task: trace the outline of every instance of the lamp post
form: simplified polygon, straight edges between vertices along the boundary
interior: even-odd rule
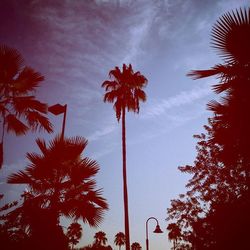
[[[150,219],[154,219],[157,223],[155,230],[152,232],[157,233],[163,233],[163,232],[160,227],[159,224],[158,220],[154,217],[151,217],[147,219],[146,224],[146,250],[149,250],[149,246],[148,231],[148,222]]]
[[[67,108],[67,104],[64,105],[64,106],[60,104],[55,104],[55,105],[48,107],[48,111],[55,115],[58,115],[63,113],[63,115],[64,113],[62,126],[61,139],[65,138],[64,137],[65,128],[66,118]]]

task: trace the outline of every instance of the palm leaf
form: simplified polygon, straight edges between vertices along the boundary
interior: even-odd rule
[[[7,179],[7,183],[14,184],[29,184],[30,182],[30,178],[25,171],[19,171],[19,172],[15,174],[11,174]]]
[[[24,61],[20,53],[15,49],[9,47],[5,45],[0,45],[0,69],[1,67],[0,74],[0,82],[5,84],[9,84],[12,80],[18,73],[22,66]]]
[[[44,130],[48,132],[48,133],[52,133],[53,132],[53,128],[51,123],[50,122],[48,118],[40,114],[39,112],[35,111],[27,111],[26,114],[26,119],[31,130],[33,131],[40,130]]]
[[[6,124],[8,133],[10,131],[11,131],[15,133],[17,135],[23,135],[27,133],[25,132],[27,132],[29,128],[22,122],[13,115],[11,114],[10,114],[6,116]]]
[[[37,72],[33,69],[29,67],[25,67],[19,74],[17,78],[14,80],[13,85],[13,89],[18,93],[26,94],[27,93],[31,91],[33,91],[39,86],[40,82],[44,80],[44,76],[43,76],[38,72]]]
[[[36,111],[46,114],[47,112],[47,105],[33,98],[36,98],[33,96],[19,96],[17,97],[13,97],[12,100],[12,104],[16,111],[20,114],[24,113],[24,112],[29,110]]]
[[[217,22],[214,26],[212,30],[212,45],[225,60],[230,63],[238,62],[245,63],[249,62],[250,54],[250,50],[249,46],[250,42],[250,36],[247,34],[250,34],[250,8],[248,9],[241,9],[224,14]]]

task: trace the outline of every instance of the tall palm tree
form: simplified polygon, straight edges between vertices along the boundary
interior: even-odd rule
[[[126,250],[130,249],[129,221],[128,202],[127,178],[126,163],[126,130],[125,121],[126,111],[132,111],[139,114],[139,102],[141,101],[146,102],[146,95],[143,89],[147,83],[147,79],[139,72],[134,72],[130,63],[128,67],[127,65],[123,64],[122,71],[117,67],[109,72],[109,76],[111,80],[104,81],[102,85],[106,92],[104,96],[104,102],[114,103],[113,107],[116,113],[116,117],[119,123],[121,116],[122,118],[122,148],[123,170],[123,182],[124,204],[124,216],[125,226],[126,246]]]
[[[120,232],[115,235],[115,239],[114,241],[115,245],[119,246],[119,250],[121,249],[121,246],[125,245],[125,234],[122,232]]]
[[[142,249],[141,245],[137,242],[133,242],[135,243],[132,243],[131,248],[131,250],[141,250]]]
[[[0,118],[1,126],[0,151],[0,169],[3,162],[3,144],[5,132],[14,132],[17,136],[25,134],[28,130],[38,130],[42,129],[48,132],[52,132],[52,125],[45,115],[47,112],[47,105],[37,100],[34,95],[35,90],[44,79],[44,77],[33,69],[24,65],[24,61],[20,53],[15,49],[10,48],[4,45],[0,45]]]
[[[95,239],[95,245],[99,246],[106,245],[107,242],[106,233],[102,231],[98,231],[100,232],[95,233],[94,237]]]
[[[214,122],[214,133],[211,140],[214,145],[216,143],[224,147],[221,153],[221,158],[226,165],[234,168],[243,166],[248,182],[248,186],[250,189],[250,157],[249,153],[250,141],[250,133],[249,129],[250,123],[250,115],[249,117],[250,104],[249,100],[250,96],[250,21],[250,8],[246,9],[241,9],[224,14],[217,22],[214,26],[212,32],[212,44],[224,61],[224,64],[218,64],[208,70],[197,70],[191,71],[188,75],[195,79],[207,77],[215,75],[220,79],[219,83],[213,86],[214,90],[217,94],[223,93],[224,95],[221,101],[212,101],[208,104],[208,108],[215,113]]]
[[[82,236],[82,228],[80,224],[76,222],[72,222],[74,223],[71,223],[67,230],[67,236],[69,240],[69,244],[70,243],[72,244],[72,248],[73,250],[73,246],[77,244]]]
[[[16,173],[10,175],[8,179],[8,183],[17,184],[27,184],[29,191],[26,195],[24,204],[15,211],[16,215],[21,214],[23,219],[23,224],[35,230],[36,226],[40,228],[41,224],[49,222],[59,227],[59,217],[64,216],[69,217],[76,222],[80,219],[91,226],[96,227],[102,220],[104,211],[108,209],[107,201],[101,195],[101,189],[96,189],[96,182],[93,178],[97,173],[99,169],[97,162],[86,157],[81,156],[87,145],[87,140],[81,137],[66,138],[62,139],[58,136],[47,145],[44,140],[38,139],[36,141],[41,153],[27,153],[27,157],[30,162],[25,169]],[[43,216],[48,219],[42,220]]]

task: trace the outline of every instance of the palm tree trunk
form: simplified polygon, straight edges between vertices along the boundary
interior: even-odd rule
[[[125,107],[123,107],[122,112],[122,147],[123,165],[123,182],[124,200],[124,212],[125,230],[126,249],[126,250],[130,250],[130,243],[129,226],[129,222],[128,203],[128,197],[127,182],[126,163],[126,135],[125,116]]]

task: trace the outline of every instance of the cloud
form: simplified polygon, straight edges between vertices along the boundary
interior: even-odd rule
[[[146,106],[146,111],[140,115],[142,119],[154,118],[156,117],[164,114],[170,109],[190,104],[211,94],[211,90],[208,84],[202,87],[198,87],[194,88],[189,91],[183,91],[176,95],[168,98],[164,100],[158,101],[154,103],[151,103],[148,108]]]
[[[117,125],[116,127],[113,123],[113,125],[109,125],[105,127],[94,132],[92,135],[88,136],[88,140],[91,141],[95,141],[100,139],[100,138],[108,135],[115,131],[117,129]]]

